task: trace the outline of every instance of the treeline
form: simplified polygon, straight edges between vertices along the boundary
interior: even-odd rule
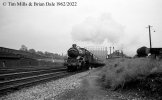
[[[28,47],[24,45],[21,45],[21,48],[18,50],[28,52],[33,54],[34,55],[38,55],[49,58],[58,59],[63,59],[67,57],[63,55],[59,55],[58,53],[53,53],[45,51],[46,52],[38,51],[34,50],[36,49],[28,49]]]

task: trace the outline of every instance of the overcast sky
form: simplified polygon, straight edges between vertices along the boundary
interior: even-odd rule
[[[106,46],[108,47],[113,46],[117,49],[122,49],[126,54],[130,55],[134,55],[138,47],[145,46],[149,47],[149,41],[148,28],[145,28],[149,25],[154,26],[151,28],[152,36],[152,47],[162,47],[162,0],[35,0],[36,2],[77,2],[77,6],[72,7],[66,6],[62,7],[56,6],[48,7],[50,6],[39,7],[41,6],[33,7],[29,7],[3,6],[3,3],[9,1],[15,2],[18,1],[26,1],[24,2],[32,1],[33,3],[34,0],[1,0],[0,3],[0,47],[4,47],[16,49],[20,48],[22,44],[26,45],[29,49],[33,48],[36,50],[53,52],[54,53],[66,53],[67,49],[74,43],[76,43],[81,46],[87,47],[88,46]]]

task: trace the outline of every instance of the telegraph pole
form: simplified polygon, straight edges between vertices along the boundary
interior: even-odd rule
[[[152,48],[151,39],[151,29],[152,25],[151,27],[149,24],[147,28],[149,29],[149,36],[150,44],[150,48]]]

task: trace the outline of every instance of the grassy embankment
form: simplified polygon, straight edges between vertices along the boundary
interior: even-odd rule
[[[122,89],[132,89],[145,90],[156,93],[160,93],[162,91],[162,87],[160,86],[162,83],[162,61],[159,61],[148,58],[142,58],[128,59],[120,58],[118,59],[111,59],[106,61],[106,66],[102,69],[100,74],[101,78],[102,85],[107,88],[109,88],[113,90]]]

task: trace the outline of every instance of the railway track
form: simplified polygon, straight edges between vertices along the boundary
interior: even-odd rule
[[[0,92],[10,89],[21,87],[24,87],[29,84],[37,83],[41,81],[45,81],[51,79],[62,77],[67,75],[70,74],[66,72],[66,68],[65,67],[62,67],[58,68],[38,68],[40,69],[36,68],[25,68],[9,69],[0,69]]]

